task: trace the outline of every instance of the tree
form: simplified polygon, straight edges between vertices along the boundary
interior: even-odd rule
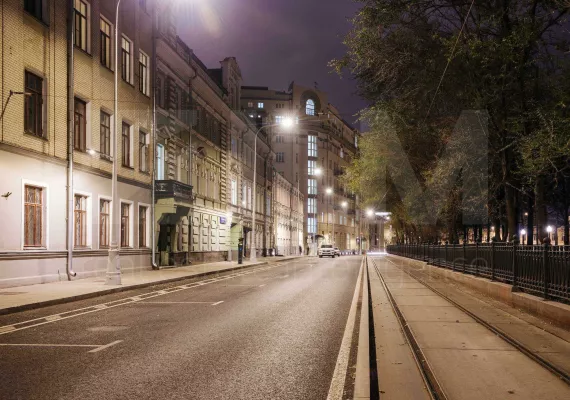
[[[535,154],[531,151],[520,151],[523,146],[537,147],[534,138],[544,145],[545,136],[535,134],[546,129],[545,120],[537,117],[537,109],[544,115],[552,115],[563,95],[557,88],[568,74],[568,43],[564,32],[569,6],[561,1],[522,0],[494,1],[420,0],[412,2],[400,0],[359,0],[364,5],[353,20],[354,28],[345,40],[348,50],[346,56],[331,63],[337,71],[349,69],[358,82],[359,92],[374,105],[361,114],[363,118],[383,121],[388,116],[392,127],[391,132],[402,143],[418,177],[426,183],[437,178],[436,166],[443,146],[462,110],[487,110],[489,117],[489,173],[491,193],[496,194],[489,200],[489,209],[495,212],[497,221],[504,222],[510,237],[517,233],[520,197],[529,185],[528,179],[518,172]],[[386,125],[372,124],[371,139],[364,141],[361,157],[348,172],[348,179],[356,183],[366,199],[375,200],[383,185],[372,177],[365,177],[388,163],[397,162],[375,148],[374,140],[386,139]],[[545,170],[545,174],[535,178],[536,183],[549,178],[552,171]],[[534,185],[533,194],[542,199],[539,185]],[[401,199],[407,216],[414,212],[406,207],[407,199]],[[466,211],[452,206],[446,212],[461,213]],[[552,134],[558,137],[565,135],[556,128]],[[449,195],[457,197],[465,194],[456,192]],[[566,115],[559,114],[562,120],[568,122]],[[457,221],[456,215],[445,219]]]

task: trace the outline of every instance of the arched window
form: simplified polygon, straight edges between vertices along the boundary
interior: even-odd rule
[[[313,100],[312,99],[308,99],[306,103],[306,115],[309,115],[314,116],[315,114],[315,104]]]

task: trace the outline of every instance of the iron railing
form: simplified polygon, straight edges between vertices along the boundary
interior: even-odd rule
[[[388,253],[427,262],[428,264],[511,284],[516,289],[542,296],[543,298],[566,302],[570,302],[570,246],[534,245],[520,245],[509,243],[490,243],[492,244],[444,245],[418,244],[406,244],[392,245],[387,248]]]

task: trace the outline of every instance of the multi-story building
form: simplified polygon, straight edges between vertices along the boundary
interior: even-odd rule
[[[339,112],[328,100],[326,93],[292,83],[287,91],[278,91],[263,87],[243,86],[242,91],[242,107],[251,120],[277,126],[273,129],[271,140],[276,159],[275,169],[296,186],[299,181],[299,186],[304,198],[306,217],[304,225],[304,249],[314,252],[318,242],[333,243],[342,250],[359,250],[361,233],[367,231],[367,221],[361,218],[357,197],[346,189],[339,178],[358,151],[359,133],[344,120]],[[296,123],[291,130],[278,126],[285,118],[293,118]]]
[[[274,170],[274,177],[273,181],[274,187],[273,213],[274,217],[274,241],[276,244],[276,250],[278,255],[299,255],[303,253],[304,197],[301,193],[300,188],[290,182],[282,175]]]
[[[150,228],[152,144],[151,130],[152,114],[151,93],[152,21],[151,12],[141,7],[142,2],[127,2],[122,5],[118,38],[120,59],[115,72],[114,2],[76,0],[72,15],[68,15],[68,1],[60,0],[6,0],[2,7],[1,89],[3,109],[0,127],[0,191],[3,196],[0,206],[0,219],[4,226],[0,233],[0,287],[67,279],[66,268],[83,278],[105,272],[110,244],[110,219],[113,208],[118,214],[120,255],[122,271],[150,265]],[[118,167],[118,205],[111,202],[111,173],[114,161]],[[119,108],[115,116],[113,99],[115,74],[119,74]],[[75,21],[75,29],[69,29],[68,16]],[[113,140],[117,140],[117,151],[113,153]],[[73,63],[68,62],[68,55],[72,55]]]

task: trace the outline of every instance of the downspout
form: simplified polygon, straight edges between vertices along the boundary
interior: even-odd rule
[[[157,69],[157,46],[156,44],[158,35],[157,28],[157,22],[158,14],[156,10],[158,6],[155,4],[153,8],[152,36],[152,67],[151,65],[152,73],[152,129],[153,163],[151,183],[151,195],[152,201],[151,210],[152,230],[151,234],[152,246],[152,252],[151,265],[153,270],[158,270],[159,267],[156,261],[156,249],[157,245],[156,240],[155,202],[155,188],[157,160],[156,149],[157,138],[156,119],[156,91]]]
[[[67,145],[68,149],[67,189],[68,200],[67,219],[67,259],[66,270],[68,281],[77,275],[73,270],[73,155],[74,147],[73,142],[74,136],[73,134],[74,126],[73,122],[74,118],[74,0],[68,0],[68,6],[67,43],[68,47],[67,52],[67,93],[68,97],[67,102],[67,119],[68,141]]]

